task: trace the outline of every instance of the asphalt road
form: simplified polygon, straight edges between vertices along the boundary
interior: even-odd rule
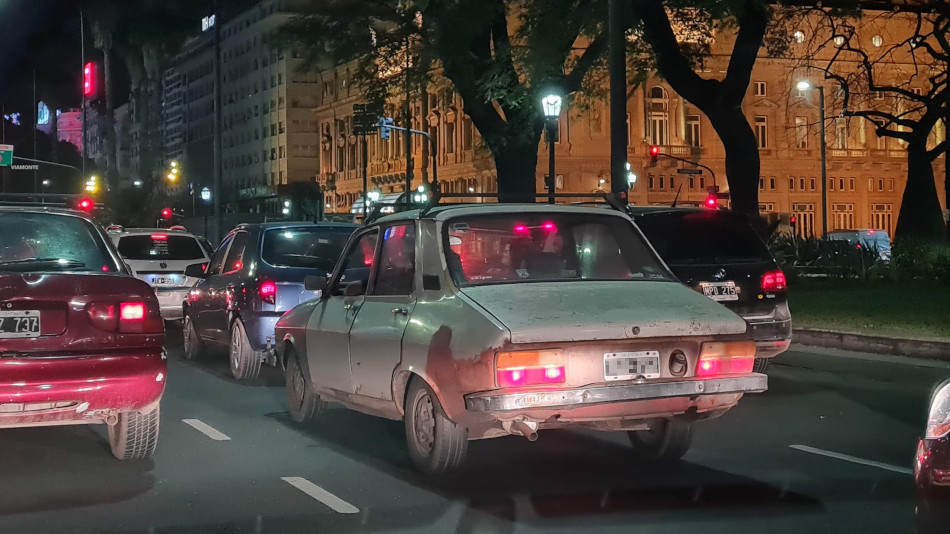
[[[693,447],[680,465],[671,468],[636,463],[623,434],[556,431],[542,432],[536,443],[517,437],[472,442],[467,468],[448,479],[427,479],[410,469],[401,424],[334,408],[322,420],[296,425],[287,416],[282,373],[266,368],[261,378],[246,384],[231,380],[225,354],[212,355],[194,364],[182,360],[180,332],[172,330],[169,342],[170,366],[158,452],[151,461],[117,462],[109,453],[104,427],[84,426],[1,430],[0,435],[0,533],[83,532],[154,533],[230,532],[353,532],[512,533],[517,532],[784,533],[913,532],[914,504],[910,468],[932,388],[950,374],[950,364],[795,347],[770,368],[770,391],[748,397],[722,418],[697,424]]]

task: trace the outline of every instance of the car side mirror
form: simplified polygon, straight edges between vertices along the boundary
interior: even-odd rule
[[[186,267],[185,272],[185,276],[189,277],[202,279],[206,277],[204,264],[191,264]]]
[[[326,276],[316,275],[307,275],[304,279],[304,286],[306,290],[321,291],[325,291],[328,285]]]
[[[360,296],[364,294],[364,288],[362,280],[358,280],[348,283],[345,287],[344,292],[344,296],[349,297],[353,297]]]

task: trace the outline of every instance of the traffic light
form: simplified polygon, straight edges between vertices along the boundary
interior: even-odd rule
[[[712,193],[707,195],[705,202],[705,207],[709,209],[716,209],[719,207],[718,203],[718,199],[716,195]]]
[[[651,164],[656,164],[658,160],[658,156],[660,155],[660,147],[657,145],[651,145],[649,149],[649,153],[651,157]]]
[[[391,130],[390,126],[394,125],[394,119],[390,117],[381,117],[379,121],[379,126],[380,138],[388,140],[391,134]]]
[[[83,95],[89,98],[94,97],[97,91],[96,76],[96,64],[93,62],[87,62],[83,68]]]
[[[171,208],[166,207],[161,210],[161,217],[165,219],[171,219],[173,214],[173,213]]]
[[[77,206],[80,210],[87,212],[91,212],[94,208],[95,204],[93,200],[88,198],[83,198],[78,201]]]
[[[795,227],[797,223],[797,219],[795,215],[791,215],[789,219],[789,223],[792,228],[794,228]]]

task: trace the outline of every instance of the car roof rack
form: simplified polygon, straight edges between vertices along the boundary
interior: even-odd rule
[[[493,198],[497,199],[500,195],[499,193],[448,193],[436,192],[433,196],[431,201],[424,207],[420,210],[419,217],[424,217],[433,209],[439,207],[447,207],[472,206],[478,204],[470,203],[463,203],[441,204],[438,202],[443,198]],[[586,198],[601,199],[608,205],[615,210],[626,213],[625,203],[620,200],[615,193],[555,193],[553,198]],[[531,201],[541,198],[549,198],[551,194],[544,192],[531,195],[525,195],[523,199]]]

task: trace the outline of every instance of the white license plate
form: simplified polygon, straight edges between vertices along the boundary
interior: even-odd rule
[[[0,311],[0,338],[10,338],[35,337],[40,335],[40,311],[36,310],[16,310],[12,311]]]
[[[164,275],[162,276],[156,275],[150,276],[149,283],[156,286],[172,286],[180,284],[180,279],[178,275]]]
[[[658,351],[641,351],[637,352],[604,353],[604,376],[606,381],[632,380],[641,377],[648,379],[660,378],[659,355]]]
[[[704,282],[700,284],[704,295],[715,301],[734,301],[739,299],[738,292],[735,283],[730,281],[731,282]]]

